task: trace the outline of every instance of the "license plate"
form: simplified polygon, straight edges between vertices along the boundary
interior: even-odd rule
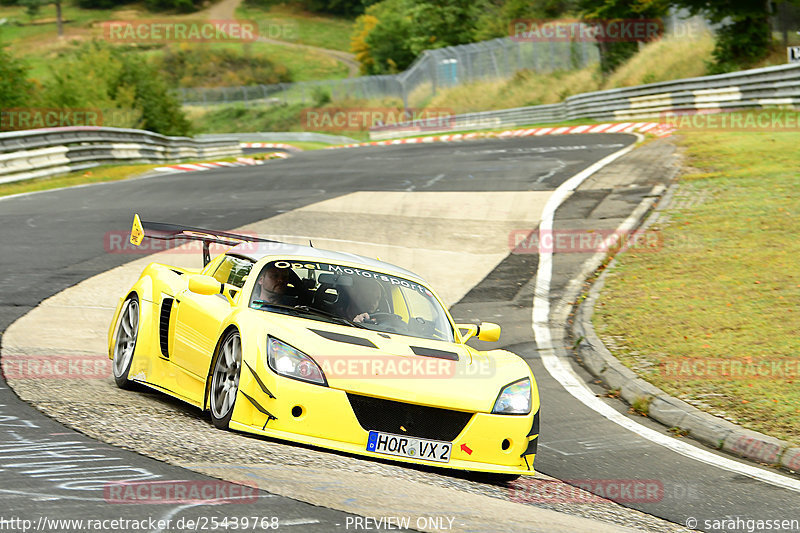
[[[437,441],[374,431],[370,431],[367,446],[367,451],[385,454],[445,463],[449,462],[452,447],[452,443],[444,441]]]

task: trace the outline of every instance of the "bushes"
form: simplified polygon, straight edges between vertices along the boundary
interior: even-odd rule
[[[209,111],[195,118],[195,123],[199,132],[225,133],[230,132],[286,131],[303,131],[302,112],[309,105],[301,103],[288,105],[277,105],[266,107],[247,107],[243,105],[230,105]]]
[[[170,93],[166,84],[153,66],[147,64],[140,58],[129,57],[123,64],[115,89],[115,96],[133,94],[133,108],[141,111],[143,129],[169,135],[187,135],[190,130],[190,123],[182,110],[180,102]]]
[[[291,77],[285,66],[274,64],[266,55],[241,53],[237,48],[214,48],[207,46],[182,46],[176,49],[172,48],[166,49],[161,59],[156,63],[169,84],[176,87],[208,87],[249,85],[281,83],[291,81]]]
[[[102,111],[104,118],[103,125],[108,126],[141,128],[167,135],[184,135],[190,132],[190,124],[183,112],[180,104],[171,93],[156,68],[142,58],[98,41],[86,43],[61,54],[50,66],[50,74],[48,78],[36,84],[34,92],[31,84],[23,80],[27,71],[17,60],[0,56],[0,106],[73,110],[89,109]]]
[[[25,104],[33,87],[32,83],[27,80],[28,67],[22,61],[17,59],[12,56],[5,50],[4,46],[0,45],[0,109],[5,109],[19,107]]]

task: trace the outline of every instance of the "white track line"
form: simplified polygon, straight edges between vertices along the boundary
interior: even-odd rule
[[[566,391],[585,405],[602,416],[639,436],[687,457],[776,486],[800,492],[800,481],[720,456],[644,426],[627,417],[597,398],[572,368],[567,360],[556,355],[549,324],[550,298],[553,253],[540,250],[532,312],[532,328],[543,364],[552,377],[562,385]],[[559,186],[548,200],[543,211],[539,230],[540,236],[552,230],[556,210],[577,187],[587,178],[605,166],[629,152],[644,138],[637,133],[637,142],[602,159],[569,179]]]

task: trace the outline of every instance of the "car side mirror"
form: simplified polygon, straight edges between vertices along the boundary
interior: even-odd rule
[[[471,324],[455,324],[461,334],[462,342],[466,343],[471,337],[476,336],[480,341],[491,342],[495,342],[499,340],[501,329],[498,324],[487,322],[483,322],[479,325]]]
[[[192,275],[188,281],[188,289],[194,293],[204,295],[212,295],[221,293],[223,285],[213,277],[205,275],[201,275]]]
[[[495,323],[487,322],[483,322],[478,326],[479,330],[477,334],[478,339],[482,341],[489,342],[494,342],[498,341],[500,337],[501,329],[499,325]]]

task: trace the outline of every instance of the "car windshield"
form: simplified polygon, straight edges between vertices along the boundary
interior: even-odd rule
[[[436,340],[454,341],[454,333],[446,312],[428,288],[414,281],[378,272],[341,265],[317,262],[300,262],[293,260],[276,260],[266,264],[259,274],[250,299],[251,308],[383,332]]]

